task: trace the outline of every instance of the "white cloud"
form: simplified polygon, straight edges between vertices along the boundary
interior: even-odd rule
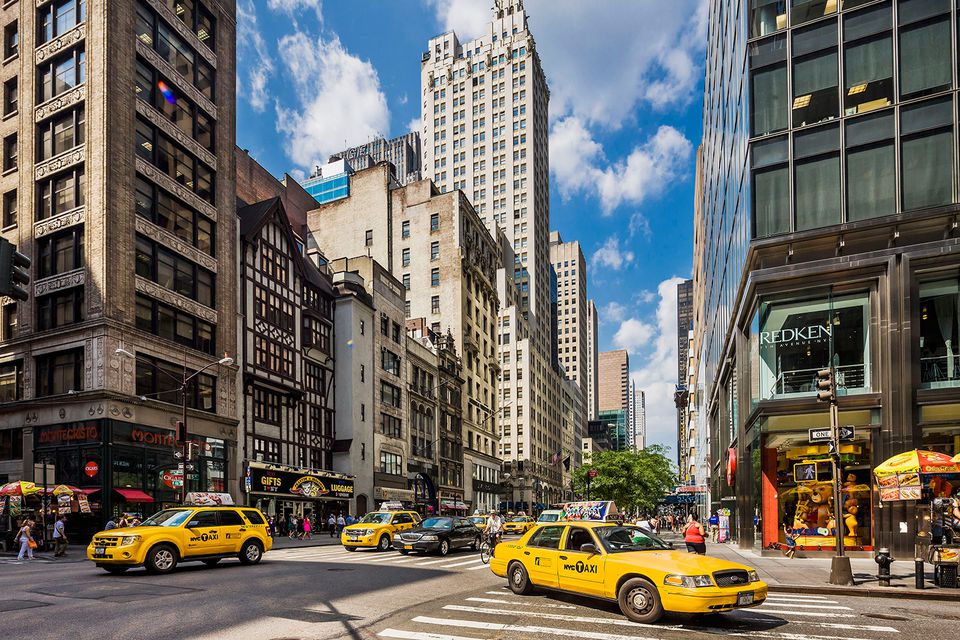
[[[642,290],[638,295],[637,293],[637,298],[640,302],[648,304],[652,302],[656,299],[656,295],[654,292],[647,290]]]
[[[567,199],[578,193],[598,195],[605,216],[625,202],[636,204],[658,194],[675,180],[685,175],[693,144],[680,132],[671,126],[661,125],[654,135],[633,149],[626,159],[611,163],[606,160],[601,145],[593,139],[584,122],[573,115],[555,123],[550,133],[551,169],[562,198]],[[631,232],[644,231],[643,216],[631,221]]]
[[[277,130],[286,135],[286,153],[300,168],[325,163],[329,155],[388,132],[390,115],[377,72],[369,62],[349,53],[336,35],[312,37],[299,30],[280,39],[278,49],[300,105],[291,109],[276,103]]]
[[[601,267],[606,267],[618,271],[628,265],[634,258],[634,252],[621,249],[619,239],[615,236],[610,236],[606,241],[591,257],[591,264],[594,268]]]
[[[417,117],[411,119],[407,125],[406,132],[418,132],[422,134],[421,127],[421,118]]]
[[[657,292],[659,302],[657,307],[655,331],[652,339],[653,352],[635,354],[631,351],[631,362],[640,365],[632,370],[631,378],[646,395],[647,443],[668,445],[676,455],[676,410],[673,400],[677,375],[677,286],[684,278],[673,277],[660,282]]]
[[[237,91],[238,96],[244,96],[255,112],[264,112],[268,102],[267,84],[274,69],[274,64],[265,41],[258,28],[256,10],[252,0],[238,2],[237,9],[237,55],[239,59],[237,83],[242,83],[239,69],[244,66],[247,70],[246,84]]]
[[[635,353],[647,348],[651,339],[656,333],[656,327],[650,324],[634,318],[630,318],[621,322],[620,326],[614,335],[613,342],[618,348],[625,349],[629,352]]]
[[[491,17],[490,3],[483,0],[426,0],[427,4],[434,8],[438,22],[445,31],[455,31],[460,42],[464,42],[480,36],[489,22]]]
[[[605,323],[611,322],[616,323],[623,321],[627,313],[627,308],[622,304],[616,301],[612,301],[602,307],[599,317],[600,322]]]
[[[279,11],[295,17],[297,14],[307,10],[313,10],[319,18],[321,15],[322,4],[321,0],[267,0],[267,4],[270,9],[274,11]]]

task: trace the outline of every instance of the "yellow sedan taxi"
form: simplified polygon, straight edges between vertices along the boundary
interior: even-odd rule
[[[528,594],[536,587],[563,591],[617,602],[624,615],[635,622],[652,623],[659,619],[665,611],[698,614],[718,613],[761,604],[767,597],[767,586],[751,568],[724,560],[673,550],[672,546],[638,527],[607,521],[562,521],[555,523],[542,523],[517,541],[503,542],[495,547],[490,566],[494,574],[506,578],[513,593]]]
[[[149,573],[161,574],[171,572],[180,562],[201,561],[211,566],[225,558],[238,558],[242,564],[257,564],[264,553],[272,548],[273,541],[267,530],[266,518],[258,509],[245,507],[196,507],[186,506],[163,510],[134,527],[115,528],[97,533],[87,548],[87,558],[109,573],[120,574],[133,567],[144,566]]]
[[[341,536],[341,543],[347,551],[355,551],[359,548],[376,548],[382,551],[390,550],[394,534],[411,529],[418,525],[421,519],[419,513],[412,511],[377,511],[365,514],[359,522],[346,526],[343,530]]]
[[[535,526],[536,522],[532,517],[524,516],[517,516],[508,519],[503,525],[503,530],[505,534],[524,534]]]

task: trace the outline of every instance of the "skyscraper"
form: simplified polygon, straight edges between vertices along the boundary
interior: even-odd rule
[[[463,44],[452,31],[431,39],[421,61],[423,170],[443,191],[461,189],[469,196],[482,220],[493,222],[503,230],[514,253],[514,264],[505,264],[497,277],[500,302],[501,407],[513,406],[500,417],[501,455],[511,482],[521,495],[532,495],[535,486],[543,487],[541,498],[550,501],[560,496],[562,478],[558,465],[551,463],[562,450],[561,417],[561,377],[551,360],[548,149],[548,110],[549,92],[522,0],[495,0],[492,18],[483,35]]]
[[[586,329],[587,333],[586,364],[586,383],[587,396],[586,403],[588,420],[596,420],[599,412],[598,405],[598,316],[596,306],[592,299],[587,302],[587,322]]]
[[[173,3],[156,0],[88,2],[69,0],[57,2],[7,2],[0,11],[4,26],[2,80],[2,233],[34,261],[29,301],[0,300],[0,434],[18,441],[17,460],[0,470],[11,479],[34,480],[34,463],[46,462],[54,469],[47,481],[99,490],[100,522],[119,509],[175,501],[184,479],[188,488],[238,493],[236,392],[237,282],[235,192],[235,1],[205,0]],[[185,417],[187,433],[205,452],[185,480],[173,459],[174,424]]]
[[[688,391],[687,386],[687,371],[689,360],[690,335],[693,318],[693,280],[687,280],[677,285],[677,359],[678,373],[674,397],[677,410],[677,453],[678,467],[682,472],[687,466],[687,456],[686,452],[687,440],[686,436]]]
[[[574,396],[575,413],[578,418],[576,429],[581,435],[587,432],[587,325],[588,321],[586,289],[587,285],[586,263],[578,240],[564,243],[558,231],[551,231],[550,236],[550,257],[557,282],[557,298],[555,324],[555,343],[556,357],[567,379],[573,381],[580,393]]]
[[[629,444],[628,435],[631,383],[629,379],[629,356],[626,350],[617,350],[598,353],[598,419],[608,424],[611,434],[611,440],[614,450],[625,450]]]
[[[422,160],[421,151],[421,142],[419,132],[412,132],[390,139],[378,138],[367,143],[331,155],[330,159],[331,163],[341,159],[346,160],[355,171],[383,161],[390,162],[394,167],[397,181],[402,185],[420,181],[422,177],[421,164]]]

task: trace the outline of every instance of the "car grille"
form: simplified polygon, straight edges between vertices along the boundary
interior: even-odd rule
[[[109,547],[114,547],[118,546],[119,542],[119,537],[95,537],[93,542],[94,546]]]
[[[715,572],[713,575],[717,585],[720,587],[741,586],[749,584],[749,577],[747,572],[743,570],[726,570]]]
[[[421,539],[421,534],[413,534],[405,533],[400,535],[401,540],[405,542],[415,542]]]

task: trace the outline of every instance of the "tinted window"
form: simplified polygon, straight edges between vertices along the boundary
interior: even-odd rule
[[[407,524],[412,522],[411,517],[407,514],[396,514],[393,520],[393,524]]]
[[[243,512],[251,524],[264,524],[265,522],[262,516],[258,511],[252,510],[244,510]]]
[[[220,511],[220,526],[242,526],[245,524],[239,514],[234,511]]]
[[[194,515],[192,519],[188,522],[187,527],[189,528],[210,527],[218,525],[217,518],[217,511],[201,511]]]
[[[565,549],[575,551],[579,551],[581,546],[585,544],[596,544],[588,530],[580,528],[572,528],[568,534],[567,540],[565,545]]]
[[[564,527],[552,526],[540,528],[528,541],[528,546],[554,549],[558,549]]]

